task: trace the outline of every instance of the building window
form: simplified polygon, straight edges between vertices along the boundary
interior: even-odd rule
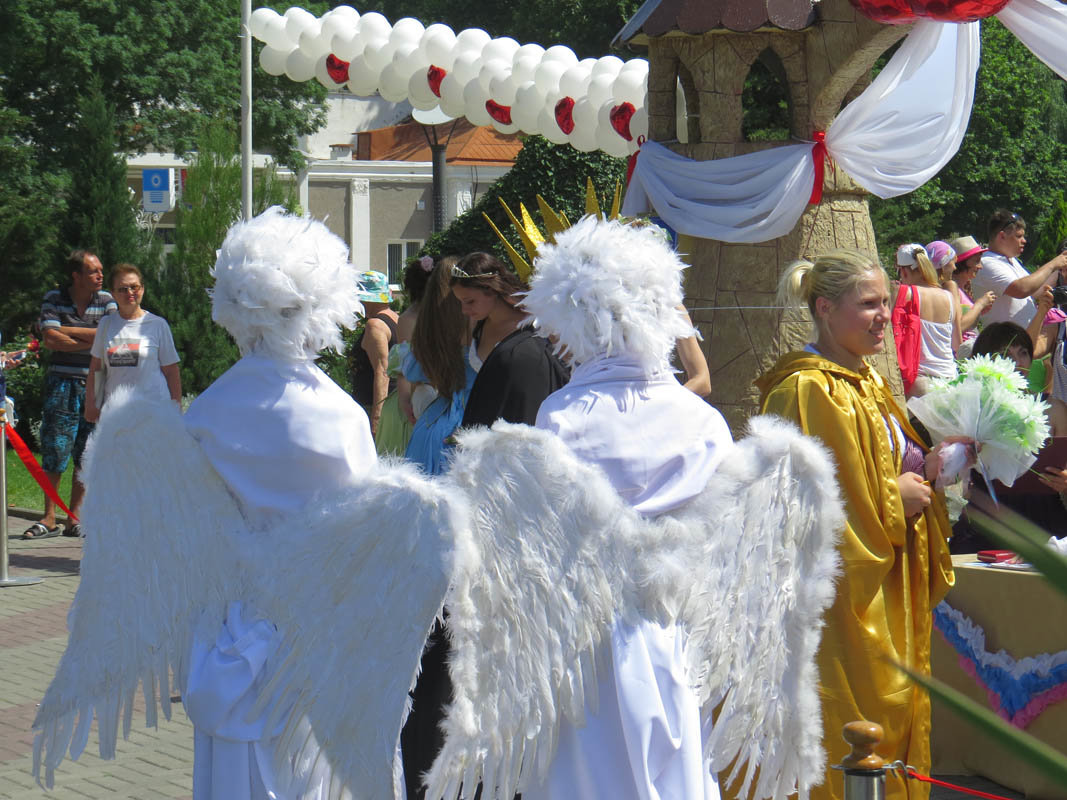
[[[391,284],[401,284],[406,263],[417,255],[423,245],[423,240],[406,240],[387,243],[387,259],[388,279]]]

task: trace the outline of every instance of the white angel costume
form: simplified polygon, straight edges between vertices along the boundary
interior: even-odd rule
[[[654,232],[587,218],[540,248],[525,305],[543,334],[555,336],[578,364],[568,385],[548,398],[538,413],[537,430],[504,424],[464,434],[448,477],[471,499],[474,558],[457,562],[448,596],[453,702],[444,710],[444,746],[426,778],[429,797],[470,797],[480,781],[484,797],[509,800],[517,789],[532,800],[713,800],[719,796],[715,774],[735,762],[738,776],[747,764],[742,797],[751,782],[755,797],[783,798],[820,780],[824,760],[813,662],[823,611],[832,599],[836,532],[844,522],[830,461],[822,448],[780,420],[755,419],[750,436],[735,445],[720,414],[678,384],[666,364],[675,339],[693,333],[679,313],[681,261]],[[722,703],[713,727],[710,711]]]

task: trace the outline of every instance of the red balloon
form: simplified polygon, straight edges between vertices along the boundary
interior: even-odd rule
[[[429,87],[436,96],[440,97],[440,87],[443,80],[447,73],[444,69],[435,65],[431,65],[427,71],[427,79]]]
[[[555,118],[560,129],[564,133],[569,135],[573,132],[575,125],[572,114],[575,105],[575,101],[572,97],[566,96],[558,101],[554,110]]]
[[[485,102],[486,109],[490,116],[497,122],[503,125],[512,125],[511,107],[500,105],[491,99]]]
[[[610,123],[615,131],[627,141],[632,141],[633,137],[630,128],[631,119],[635,112],[635,106],[628,102],[614,106],[610,112],[609,117]]]
[[[327,57],[326,64],[326,68],[329,75],[334,82],[340,84],[349,81],[349,70],[350,62],[341,60],[332,53]]]
[[[992,16],[1004,8],[1011,0],[849,0],[855,8],[870,19],[887,24],[904,24],[912,22],[919,18],[924,18],[942,22],[957,23],[970,22]]]

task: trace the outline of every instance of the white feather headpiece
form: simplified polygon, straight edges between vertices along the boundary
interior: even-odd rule
[[[560,349],[569,351],[579,364],[598,356],[628,356],[653,369],[666,365],[677,338],[693,335],[694,331],[677,309],[683,300],[681,272],[686,266],[654,230],[629,226],[615,221],[600,221],[589,215],[570,228],[556,235],[554,244],[544,243],[538,250],[531,286],[522,303],[542,333],[559,338]]]
[[[289,359],[308,359],[324,348],[343,349],[340,327],[354,327],[357,313],[363,313],[357,298],[357,272],[348,261],[348,246],[319,221],[289,214],[276,205],[251,220],[238,222],[229,229],[214,266],[213,319],[234,337],[243,355],[252,352]]]

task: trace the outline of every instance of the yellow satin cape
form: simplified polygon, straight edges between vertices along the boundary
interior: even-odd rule
[[[921,517],[909,523],[905,518],[897,481],[901,470],[901,454],[892,448],[886,421],[893,416],[907,437],[922,443],[879,374],[868,366],[859,374],[812,353],[790,353],[758,380],[762,411],[795,421],[804,433],[819,438],[833,453],[848,520],[839,547],[843,565],[834,603],[827,613],[818,662],[827,765],[837,764],[850,750],[840,737],[843,724],[859,719],[882,724],[886,735],[878,753],[889,762],[900,759],[927,775],[930,769],[930,698],[889,662],[898,662],[929,675],[932,609],[944,596],[954,581],[947,539],[951,532],[943,497],[938,493]],[[930,785],[886,775],[887,798],[898,800],[927,800]],[[844,794],[842,772],[828,768],[826,781],[812,790],[811,800],[841,800]]]

